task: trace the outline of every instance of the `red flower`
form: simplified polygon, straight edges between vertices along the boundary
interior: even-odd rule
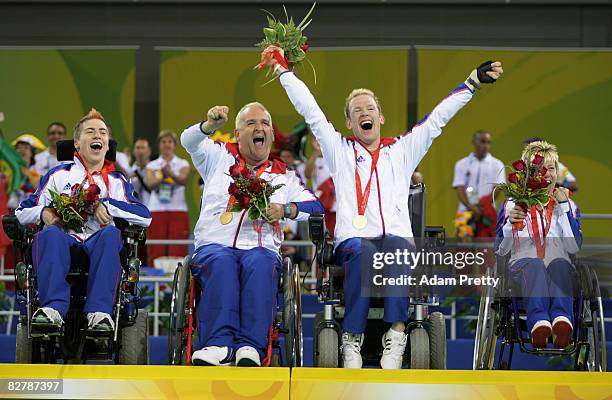
[[[532,162],[532,164],[538,166],[542,164],[544,160],[544,159],[540,154],[536,154],[533,159]]]
[[[235,177],[239,176],[240,172],[240,167],[238,164],[234,164],[229,168],[229,172],[231,176],[235,178]]]
[[[541,182],[538,180],[533,178],[529,178],[527,182],[527,187],[531,189],[537,189],[541,188]]]
[[[239,188],[238,187],[235,183],[232,182],[229,186],[228,190],[229,194],[234,196],[239,192]]]
[[[547,171],[547,168],[543,166],[543,168],[542,166],[539,172],[540,175],[542,176],[546,175]]]
[[[250,204],[251,199],[247,196],[238,196],[237,199],[239,206],[244,209],[247,209]]]
[[[246,178],[250,178],[251,174],[251,172],[248,168],[244,168],[241,172],[242,176]]]
[[[522,160],[516,160],[512,165],[515,170],[517,171],[521,171],[525,170],[526,165],[524,161]]]
[[[262,189],[262,185],[259,179],[255,179],[251,181],[250,186],[250,191],[254,193],[260,193]]]
[[[86,202],[92,203],[97,201],[99,196],[100,190],[100,188],[95,184],[91,185],[90,185],[85,194],[83,199]]]
[[[549,182],[547,180],[543,179],[541,179],[540,186],[540,188],[547,188],[549,186]]]
[[[512,172],[514,173],[509,174],[508,178],[509,182],[514,183],[518,183],[519,181],[519,177],[517,173],[516,172]]]
[[[301,50],[305,52],[307,52],[309,48],[309,44],[308,43],[304,43],[301,47]]]

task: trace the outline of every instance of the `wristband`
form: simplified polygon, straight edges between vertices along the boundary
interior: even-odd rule
[[[290,219],[292,214],[292,212],[291,203],[288,203],[284,205],[284,218]]]

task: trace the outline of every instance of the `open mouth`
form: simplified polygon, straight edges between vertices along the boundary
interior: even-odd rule
[[[103,146],[101,142],[93,142],[90,144],[90,148],[95,151],[101,151],[103,147]]]
[[[360,127],[364,130],[371,130],[373,126],[373,122],[369,120],[365,120],[360,122]]]
[[[257,136],[253,138],[253,142],[256,147],[263,147],[265,140],[264,136]]]

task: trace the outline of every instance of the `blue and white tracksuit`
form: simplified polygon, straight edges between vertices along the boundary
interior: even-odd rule
[[[573,323],[573,282],[575,278],[575,267],[571,264],[569,255],[579,251],[582,241],[580,210],[572,200],[555,204],[550,221],[545,221],[546,225],[551,224],[546,237],[544,259],[538,258],[530,211],[524,221],[524,228],[514,234],[509,215],[515,204],[512,200],[506,200],[502,206],[498,216],[497,226],[496,253],[503,256],[510,253],[508,268],[509,275],[521,289],[521,294],[524,298],[527,311],[527,324],[529,332],[536,322],[542,320],[551,321],[560,316],[566,317]],[[540,240],[544,231],[543,221],[547,218],[545,209],[541,217],[536,218]]]
[[[345,280],[344,285],[346,304],[343,330],[353,333],[362,333],[366,323],[368,300],[360,298],[361,279],[352,279],[357,276],[362,276],[365,271],[360,271],[361,267],[370,268],[367,263],[360,261],[365,257],[371,257],[372,252],[383,247],[390,251],[391,244],[399,249],[414,248],[408,204],[411,176],[436,137],[440,135],[444,126],[472,98],[473,92],[464,84],[458,86],[409,132],[397,138],[381,138],[382,147],[372,180],[370,194],[365,213],[368,223],[364,229],[356,229],[352,223],[358,214],[355,171],[356,164],[363,186],[370,176],[372,155],[359,141],[340,135],[328,120],[305,84],[291,72],[283,72],[279,79],[296,111],[303,116],[320,145],[323,157],[330,171],[336,190],[337,209],[335,233],[335,241],[337,262],[345,268]],[[407,299],[400,296],[385,297],[385,322],[407,321]],[[379,241],[385,238],[385,244]],[[390,240],[389,236],[397,238]]]
[[[200,216],[194,232],[196,249],[191,262],[191,271],[202,286],[202,295],[198,310],[198,321],[199,347],[218,346],[229,347],[231,352],[245,346],[255,347],[263,357],[268,342],[267,335],[273,320],[278,282],[281,271],[280,249],[284,220],[275,227],[268,223],[261,225],[253,224],[244,211],[234,213],[231,221],[223,226],[220,221],[220,215],[225,212],[230,196],[227,189],[233,180],[229,175],[229,168],[239,162],[241,157],[236,144],[215,142],[201,131],[199,123],[186,129],[181,136],[181,143],[191,156],[194,165],[204,181]],[[306,221],[311,213],[323,213],[323,207],[315,196],[306,189],[294,171],[288,170],[284,163],[274,159],[260,177],[274,185],[283,185],[271,195],[270,202],[282,204],[295,203],[299,212],[295,220]]]
[[[121,274],[119,254],[123,244],[120,232],[112,223],[107,226],[100,226],[94,218],[90,216],[84,233],[65,232],[57,226],[46,227],[35,235],[32,248],[32,256],[37,278],[39,295],[41,306],[55,308],[63,317],[68,313],[70,297],[70,287],[66,280],[70,267],[70,247],[75,246],[83,247],[90,259],[88,286],[84,312],[102,312],[111,314]],[[73,185],[86,181],[84,188],[88,188],[86,169],[76,156],[74,161],[56,166],[41,178],[38,189],[20,204],[15,213],[20,223],[25,225],[42,223],[42,213],[45,207],[51,207],[52,203],[51,191],[70,194]],[[99,199],[106,208],[111,217],[124,219],[129,223],[147,227],[151,220],[149,210],[133,196],[134,189],[120,172],[113,171],[108,174],[108,188],[100,172],[93,172],[92,177],[100,189]]]

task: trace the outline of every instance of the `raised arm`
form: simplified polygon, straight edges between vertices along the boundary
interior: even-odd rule
[[[200,174],[204,180],[214,168],[221,153],[221,145],[210,140],[209,136],[224,125],[227,122],[229,109],[227,106],[215,106],[208,110],[207,116],[207,120],[193,125],[185,129],[181,135],[181,143],[190,155],[196,169]]]
[[[501,75],[503,71],[501,62],[493,62],[489,61],[482,64],[471,72],[466,81],[458,86],[446,97],[409,132],[400,139],[400,143],[402,143],[406,157],[407,169],[414,169],[419,163],[426,153],[435,138],[441,134],[442,130],[458,111],[470,101],[476,89],[479,89],[481,84],[494,83]]]

